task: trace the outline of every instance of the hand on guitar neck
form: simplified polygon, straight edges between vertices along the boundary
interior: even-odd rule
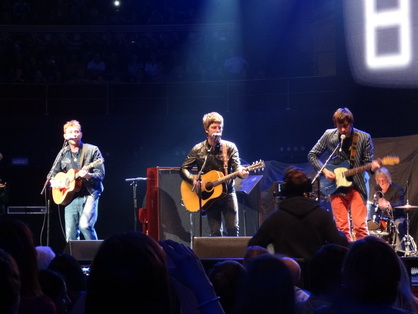
[[[336,175],[333,171],[326,168],[323,169],[323,174],[326,179],[331,182],[335,180],[336,179]],[[371,172],[376,170],[382,166],[382,160],[380,159],[376,159],[378,160],[374,160],[369,164]]]
[[[393,156],[388,156],[383,158],[372,161],[372,162],[359,167],[354,168],[350,168],[350,162],[347,160],[338,165],[334,165],[330,164],[326,166],[323,170],[323,175],[320,179],[321,192],[326,195],[329,195],[335,192],[338,188],[343,187],[348,187],[352,185],[352,182],[347,179],[358,173],[369,170],[373,171],[379,168],[383,165],[394,165],[399,163],[399,157]]]

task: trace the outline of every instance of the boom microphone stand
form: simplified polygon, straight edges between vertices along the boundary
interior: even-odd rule
[[[40,194],[45,196],[46,212],[46,246],[49,246],[50,236],[50,200],[47,194],[46,192],[45,194],[46,189],[52,178],[52,174],[58,163],[61,160],[65,150],[68,144],[68,142],[65,138],[61,149],[57,155],[51,168],[48,174],[45,182]],[[41,231],[40,239],[40,243],[42,246],[42,233]]]
[[[312,178],[311,184],[313,185],[314,183],[319,177],[324,169],[329,163],[329,162],[333,156],[334,156],[336,152],[341,146],[341,142],[338,143],[338,144],[331,154],[326,160],[322,166],[318,171],[313,179]],[[318,188],[318,201],[320,198],[320,188]]]

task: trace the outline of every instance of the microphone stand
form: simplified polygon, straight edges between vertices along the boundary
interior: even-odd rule
[[[199,221],[199,232],[201,238],[202,236],[202,218],[204,214],[204,212],[202,208],[202,189],[201,185],[202,181],[202,174],[207,162],[207,159],[210,153],[211,153],[215,143],[213,143],[213,144],[207,152],[207,154],[204,159],[204,161],[200,169],[197,174],[195,182],[193,186],[192,191],[196,191],[197,195],[198,195],[200,212]],[[191,235],[191,243],[192,243],[191,247],[193,247],[193,228],[192,213],[190,213]]]
[[[46,246],[49,246],[50,236],[50,199],[45,191],[52,177],[53,172],[57,165],[60,160],[61,160],[66,147],[67,147],[68,141],[64,140],[63,144],[61,149],[57,155],[51,168],[47,176],[46,180],[42,189],[40,193],[41,195],[45,195],[46,211],[46,219],[47,223],[46,224],[47,228],[46,235]],[[42,233],[40,236],[40,245],[42,245]]]
[[[133,198],[134,222],[134,231],[138,230],[137,229],[137,222],[139,219],[138,215],[137,214],[137,190],[137,182],[140,181],[144,181],[148,179],[145,177],[137,177],[135,178],[127,178],[126,177],[125,182],[131,182],[132,190],[133,194]]]
[[[311,184],[313,185],[314,183],[319,177],[324,169],[328,164],[331,159],[335,154],[337,150],[341,147],[341,142],[338,143],[338,144],[331,154],[327,159],[322,166],[318,171],[313,179],[312,178]],[[320,183],[318,180],[318,200],[320,200]]]

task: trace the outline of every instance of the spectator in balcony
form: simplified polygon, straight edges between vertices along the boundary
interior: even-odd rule
[[[225,75],[227,79],[237,80],[241,80],[246,78],[247,74],[247,70],[248,64],[247,60],[243,57],[234,49],[230,49],[230,53],[228,57],[227,57],[225,61],[224,66]]]
[[[65,80],[66,80],[71,83],[72,82],[76,82],[83,81],[87,80],[86,75],[86,66],[81,60],[78,54],[74,53],[72,53],[69,57],[69,59],[65,66],[64,71]]]
[[[148,19],[147,20],[147,24],[164,24],[164,18],[163,16],[158,9],[155,8],[152,12]]]
[[[160,60],[158,59],[157,55],[155,52],[151,53],[149,59],[145,62],[144,71],[146,81],[151,81],[149,82],[158,81],[159,78],[162,72],[162,64]]]
[[[141,62],[138,56],[139,55],[135,53],[131,55],[130,60],[127,65],[127,78],[128,82],[139,82],[143,80],[143,76],[144,66],[143,62]]]
[[[106,65],[103,59],[102,58],[100,53],[95,53],[93,58],[87,63],[87,68],[86,66],[88,78],[89,77],[92,81],[101,81],[103,80],[106,69]]]
[[[12,10],[13,22],[16,23],[23,23],[25,24],[30,22],[31,14],[31,7],[29,3],[27,1],[23,0],[15,0],[13,6]]]
[[[23,69],[20,67],[18,67],[13,70],[13,72],[14,76],[12,80],[13,83],[17,83],[20,84],[25,83],[25,79]]]

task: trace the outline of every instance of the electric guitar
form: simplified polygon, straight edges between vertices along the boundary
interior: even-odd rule
[[[201,176],[201,187],[200,191],[197,189],[193,190],[193,184],[183,180],[180,187],[183,204],[188,211],[195,212],[201,209],[207,209],[216,200],[225,196],[227,192],[226,182],[238,176],[239,171],[226,175],[225,175],[220,171],[213,170]],[[264,168],[264,161],[259,161],[245,168],[246,171],[251,171]],[[201,197],[201,203],[199,200]]]
[[[351,163],[347,160],[337,165],[328,164],[325,168],[331,171],[336,175],[336,179],[330,182],[326,179],[324,175],[321,175],[320,180],[320,190],[323,194],[328,195],[335,193],[339,188],[344,187],[348,187],[352,185],[351,181],[347,180],[347,178],[364,171],[371,169],[371,163],[355,168],[349,169]],[[381,159],[376,160],[382,165],[394,165],[400,163],[399,157],[393,156],[388,156]]]
[[[79,176],[78,174],[79,170],[71,169],[67,173],[61,172],[57,173],[52,181],[52,195],[54,202],[58,205],[66,205],[70,203],[72,199],[74,194],[80,190],[82,185],[82,181],[78,180]],[[81,170],[86,170],[100,165],[105,161],[101,158],[100,158],[89,164],[84,166]]]

